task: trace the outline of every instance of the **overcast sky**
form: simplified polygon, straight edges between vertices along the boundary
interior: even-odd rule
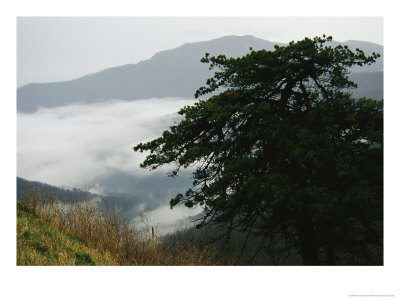
[[[184,43],[209,40],[227,35],[252,35],[256,37],[275,42],[285,42],[323,34],[332,35],[336,41],[357,40],[369,41],[383,45],[383,18],[379,17],[18,17],[17,22],[17,86],[23,85],[34,82],[48,82],[69,80],[111,67],[138,62],[149,58],[156,53],[160,51],[177,47]]]

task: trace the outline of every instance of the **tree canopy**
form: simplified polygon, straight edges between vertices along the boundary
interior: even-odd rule
[[[346,46],[330,46],[331,37],[322,36],[290,43],[286,46],[275,46],[275,50],[250,51],[247,55],[237,58],[205,55],[201,60],[217,72],[195,94],[196,98],[210,96],[180,110],[183,120],[164,132],[161,137],[134,147],[135,151],[151,151],[140,167],[154,169],[166,164],[175,166],[168,176],[177,177],[182,168],[193,168],[193,187],[169,201],[172,208],[180,203],[190,207],[201,205],[205,212],[200,226],[213,222],[224,224],[228,233],[237,230],[262,237],[260,249],[273,239],[284,241],[286,247],[297,249],[306,265],[348,263],[354,264],[382,264],[383,165],[383,101],[368,99],[352,99],[350,89],[357,87],[348,77],[352,66],[373,64],[380,54],[367,55],[361,50],[352,51]]]

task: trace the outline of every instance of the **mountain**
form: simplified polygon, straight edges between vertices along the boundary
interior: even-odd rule
[[[208,69],[208,65],[199,62],[207,51],[211,55],[224,54],[229,57],[236,57],[244,55],[249,52],[249,46],[256,50],[264,49],[273,50],[274,44],[285,45],[280,43],[275,43],[250,36],[227,36],[209,41],[185,44],[177,48],[160,52],[149,59],[135,64],[129,64],[108,69],[70,81],[46,83],[34,83],[26,85],[17,89],[17,112],[30,113],[35,111],[40,107],[55,107],[75,103],[92,103],[104,101],[111,99],[130,100],[167,97],[192,98],[196,90],[205,84],[206,79],[212,76],[212,72]],[[373,75],[364,73],[357,75],[356,79],[362,82],[368,81],[367,88],[374,91],[384,88],[378,84],[383,81],[374,79],[382,77],[383,66],[383,47],[373,43],[357,41],[344,42],[353,50],[357,48],[363,49],[368,54],[374,51],[380,53],[382,57],[374,64],[360,69],[355,67],[354,72],[382,72]],[[341,44],[337,42],[332,42],[332,46]],[[364,94],[369,97],[368,93],[360,92]],[[378,91],[378,98],[382,98]]]
[[[378,72],[370,72],[350,73],[350,79],[358,84],[358,88],[351,91],[353,96],[353,97],[357,98],[366,97],[379,100],[383,99],[383,86],[384,88],[383,79],[383,72],[382,71]]]

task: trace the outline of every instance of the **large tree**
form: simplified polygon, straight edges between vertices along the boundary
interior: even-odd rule
[[[328,46],[332,38],[323,36],[291,43],[287,46],[276,46],[274,51],[252,51],[244,57],[228,58],[223,55],[212,57],[206,54],[202,61],[216,69],[215,75],[195,93],[196,98],[211,94],[208,99],[203,99],[180,110],[183,120],[164,132],[160,138],[135,146],[136,151],[151,151],[140,167],[155,169],[162,165],[171,164],[175,166],[168,176],[176,177],[182,168],[193,168],[193,186],[183,194],[179,194],[170,201],[171,207],[182,203],[189,207],[200,205],[206,210],[200,226],[213,222],[226,225],[226,231],[239,230],[262,237],[260,246],[277,238],[287,246],[298,250],[306,265],[331,264],[347,262],[353,264],[382,264],[383,158],[383,102],[370,99],[352,99],[350,91],[357,86],[347,78],[353,65],[372,64],[380,54],[365,55],[359,48],[354,52],[345,46]],[[359,261],[346,259],[358,255]]]

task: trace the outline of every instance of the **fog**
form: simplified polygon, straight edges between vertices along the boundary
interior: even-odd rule
[[[33,114],[17,114],[17,176],[30,180],[38,181],[61,187],[85,189],[93,193],[106,194],[123,194],[131,199],[127,206],[127,215],[131,217],[141,213],[164,233],[166,225],[172,231],[177,220],[199,213],[199,209],[195,210],[182,207],[170,211],[168,201],[179,192],[184,192],[190,185],[190,172],[185,173],[177,179],[167,177],[168,166],[155,171],[140,168],[139,164],[144,160],[146,153],[134,152],[132,148],[138,143],[149,141],[159,136],[167,129],[181,118],[176,112],[185,105],[192,105],[195,100],[162,98],[164,99],[151,99],[128,102],[115,100],[104,103],[90,104],[78,104],[54,108],[42,108]]]
[[[175,232],[184,230],[192,226],[194,220],[189,219],[189,217],[196,215],[202,212],[202,210],[199,206],[193,209],[189,209],[184,206],[176,206],[172,211],[169,205],[161,205],[155,209],[139,215],[134,218],[133,221],[137,228],[149,228],[151,225],[155,230],[155,235],[162,235]]]

